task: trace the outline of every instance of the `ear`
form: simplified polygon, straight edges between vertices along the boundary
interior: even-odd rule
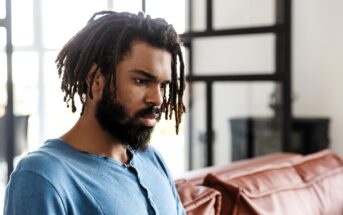
[[[94,97],[101,97],[103,88],[104,88],[105,83],[105,79],[98,65],[94,63],[93,63],[87,75],[86,82],[89,90],[92,89],[93,98]],[[93,83],[92,81],[93,78]]]

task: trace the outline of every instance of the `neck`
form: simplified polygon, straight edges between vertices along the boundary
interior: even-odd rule
[[[119,140],[112,136],[107,132],[102,129],[100,125],[94,117],[83,115],[74,126],[74,127],[65,134],[60,138],[73,147],[78,150],[100,155],[108,157],[123,163],[129,162],[129,158],[126,147]]]

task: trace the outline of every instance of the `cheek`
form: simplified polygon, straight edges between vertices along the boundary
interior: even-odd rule
[[[127,90],[124,92],[118,92],[117,97],[117,101],[125,107],[129,115],[135,114],[136,112],[142,108],[144,95],[143,94],[141,90],[134,90],[130,89],[132,90]]]

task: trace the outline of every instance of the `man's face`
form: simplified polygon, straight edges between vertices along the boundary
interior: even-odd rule
[[[113,136],[117,138],[122,142],[130,146],[135,150],[141,150],[145,148],[149,139],[153,129],[161,115],[160,110],[163,100],[163,95],[166,85],[171,81],[171,54],[164,50],[155,48],[143,42],[134,42],[130,52],[117,66],[116,81],[116,99],[111,91],[108,96],[105,92],[98,103],[96,110],[96,117],[102,127]]]

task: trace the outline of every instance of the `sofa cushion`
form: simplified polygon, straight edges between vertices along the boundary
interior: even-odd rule
[[[234,175],[230,174],[226,174],[218,176],[210,174],[205,178],[204,185],[211,187],[218,190],[222,193],[222,203],[221,214],[306,214],[314,215],[318,214],[343,214],[343,160],[328,150],[299,158],[289,163],[285,163],[272,165],[268,165]]]
[[[179,194],[182,203],[188,215],[219,215],[221,206],[221,196],[220,192],[211,188],[206,187],[202,186],[196,186],[188,181],[186,180],[176,180],[176,188]]]

